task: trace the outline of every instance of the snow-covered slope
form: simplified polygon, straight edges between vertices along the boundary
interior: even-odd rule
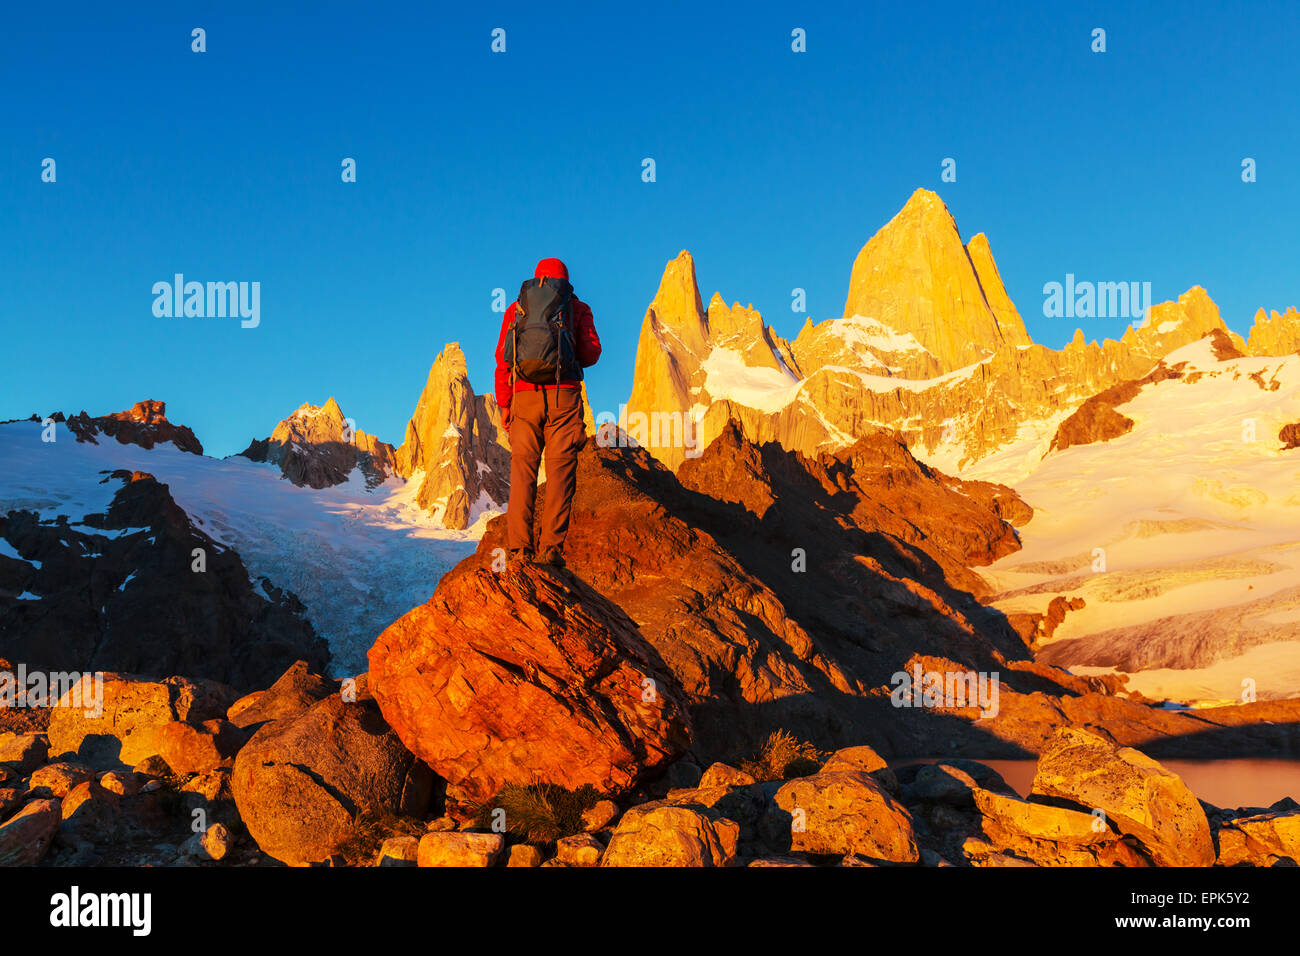
[[[446,531],[416,500],[420,484],[392,478],[368,493],[363,475],[354,470],[349,482],[319,490],[292,485],[276,467],[237,457],[217,459],[181,452],[168,442],[149,450],[103,438],[100,444],[79,443],[66,427],[58,424],[56,442],[43,443],[40,423],[18,422],[0,426],[0,511],[19,509],[39,511],[44,519],[66,514],[71,522],[106,508],[119,483],[100,484],[104,471],[122,468],[147,472],[168,485],[175,500],[207,534],[238,551],[253,577],[263,576],[300,596],[317,631],[330,642],[334,675],[354,674],[365,669],[365,653],[383,627],[428,598],[441,575],[474,548],[492,511],[478,508],[474,524],[464,531]]]
[[[1023,550],[982,571],[1002,593],[995,605],[1008,612],[1042,611],[1056,595],[1083,597],[1087,607],[1069,613],[1039,656],[1082,673],[1114,668],[1131,673],[1130,687],[1151,696],[1191,702],[1238,699],[1252,687],[1261,698],[1300,693],[1300,449],[1284,451],[1277,435],[1283,424],[1300,420],[1300,357],[1215,359],[1209,338],[1169,353],[1164,362],[1173,369],[1183,363],[1182,377],[1151,384],[1117,410],[1136,422],[1131,432],[1117,438],[1051,453],[1015,489],[1036,511],[1022,531]]]

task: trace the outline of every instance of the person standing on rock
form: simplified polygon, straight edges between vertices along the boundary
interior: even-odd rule
[[[496,351],[495,393],[509,437],[511,449],[511,479],[507,521],[507,544],[511,564],[533,562],[562,568],[563,550],[576,483],[577,455],[586,438],[580,385],[584,368],[594,365],[602,352],[591,309],[574,295],[565,263],[549,257],[538,262],[533,278],[522,283],[518,299],[505,312]],[[545,456],[547,487],[536,550],[532,537],[539,465]]]

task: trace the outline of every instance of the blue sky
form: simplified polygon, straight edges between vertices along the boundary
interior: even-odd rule
[[[466,349],[475,390],[489,390],[499,315],[491,311],[493,288],[515,291],[540,256],[565,258],[579,295],[593,306],[606,355],[588,377],[594,407],[613,410],[628,396],[639,327],[665,263],[684,247],[693,251],[703,294],[754,304],[780,333],[793,337],[805,317],[790,310],[792,287],[804,287],[814,321],[842,314],[851,264],[860,247],[920,185],[938,190],[965,236],[986,232],[1008,288],[1036,340],[1059,348],[1080,321],[1042,317],[1042,285],[1073,272],[1079,279],[1151,281],[1156,302],[1203,284],[1232,328],[1245,332],[1256,309],[1300,305],[1300,135],[1294,69],[1300,14],[1295,2],[1092,4],[824,4],[732,4],[487,4],[448,13],[431,3],[74,4],[6,10],[0,37],[0,263],[2,336],[0,419],[56,410],[110,413],[143,398],[166,399],[170,418],[193,427],[211,455],[236,452],[301,403],[335,397],[360,428],[398,444],[435,354],[452,339]],[[195,280],[261,282],[261,326],[243,330],[236,319],[155,318],[151,286],[178,271]],[[1119,335],[1123,320],[1083,320],[1089,339]],[[342,158],[357,159],[358,182],[340,182]],[[939,182],[943,158],[957,159],[957,183]],[[1090,52],[1092,28],[1107,29],[1107,53]],[[207,30],[207,53],[191,53],[191,28]],[[490,52],[492,28],[506,29],[507,53]],[[42,158],[57,160],[57,183],[41,183]],[[1242,158],[1257,160],[1258,182],[1241,182]],[[790,51],[793,28],[807,30],[807,53]],[[642,158],[656,159],[657,182],[641,182]]]

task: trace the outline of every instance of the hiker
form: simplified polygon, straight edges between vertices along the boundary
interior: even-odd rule
[[[563,568],[563,550],[576,483],[577,453],[586,440],[580,385],[584,368],[594,365],[602,352],[591,309],[574,295],[565,264],[551,257],[538,262],[533,278],[522,283],[518,299],[505,312],[496,352],[495,392],[511,446],[511,474],[507,524],[509,564],[536,563]],[[532,537],[538,470],[545,455],[547,488],[536,550]]]

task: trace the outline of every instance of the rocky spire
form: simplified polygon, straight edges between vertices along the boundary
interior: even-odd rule
[[[1256,314],[1253,326],[1249,334],[1247,353],[1254,356],[1281,355],[1300,351],[1300,314],[1295,307],[1290,307],[1283,314],[1273,310],[1270,317],[1261,307]]]
[[[499,507],[507,501],[509,476],[508,438],[501,424],[501,414],[492,395],[476,395],[470,385],[465,356],[458,343],[449,343],[433,362],[424,388],[408,424],[404,441],[396,453],[397,472],[407,479],[420,481],[417,501],[450,528],[463,529],[469,526],[483,507]]]
[[[1000,281],[985,239],[973,240],[974,255],[963,245],[955,221],[941,199],[931,191],[918,188],[897,215],[874,235],[858,254],[852,269],[844,316],[863,315],[877,320],[895,332],[912,336],[936,358],[942,371],[950,371],[978,362],[1005,344],[1027,344],[1028,336]],[[992,304],[977,269],[977,261],[991,289]],[[1005,330],[999,318],[1008,322]]]

